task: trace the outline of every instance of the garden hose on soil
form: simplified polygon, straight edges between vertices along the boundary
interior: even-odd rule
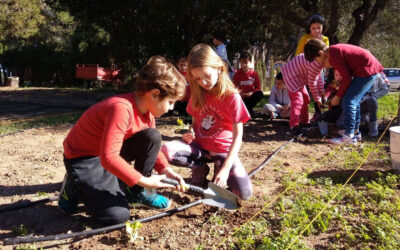
[[[109,226],[96,229],[90,230],[74,233],[54,235],[47,236],[41,237],[31,237],[29,236],[25,237],[7,238],[3,240],[3,245],[10,245],[26,243],[41,242],[46,241],[57,240],[61,240],[71,238],[75,238],[87,236],[94,235],[111,231],[119,229],[124,228],[126,224],[126,222],[118,224]],[[198,205],[203,204],[203,200],[201,199],[182,206],[151,216],[131,221],[129,223],[134,224],[132,223],[139,222],[144,223],[167,216],[169,216],[187,209]]]
[[[120,224],[114,225],[91,230],[84,231],[76,233],[54,235],[39,237],[28,237],[6,238],[3,242],[4,245],[27,243],[39,242],[55,240],[60,240],[70,238],[74,238],[87,236],[94,235],[111,231],[125,227],[126,222]],[[187,209],[198,205],[203,204],[203,199],[200,199],[177,208],[169,210],[165,212],[157,214],[153,216],[143,218],[132,221],[130,223],[140,222],[142,223],[168,216]],[[32,202],[28,201],[21,202],[8,205],[2,208],[0,206],[0,213],[31,206],[44,202],[46,202],[58,200],[58,196],[54,196],[52,197]],[[303,135],[303,133],[295,136],[283,144],[279,147],[270,155],[256,168],[249,173],[249,177],[252,177],[268,164],[269,161],[287,145]]]

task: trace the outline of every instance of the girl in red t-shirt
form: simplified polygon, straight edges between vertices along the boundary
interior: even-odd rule
[[[242,141],[243,125],[250,117],[248,112],[237,90],[229,78],[225,64],[215,52],[208,45],[200,44],[191,49],[188,59],[188,78],[191,90],[191,96],[186,110],[192,117],[192,126],[194,130],[194,134],[190,132],[183,135],[183,141],[174,141],[166,143],[162,148],[170,163],[179,166],[191,167],[192,171],[192,183],[199,185],[204,185],[209,169],[206,162],[214,162],[215,167],[213,180],[217,185],[224,186],[228,185],[229,189],[243,199],[250,199],[252,188],[248,175],[238,156]]]
[[[166,62],[164,58],[159,56],[152,58],[139,72],[134,92],[111,97],[94,105],[85,112],[73,127],[64,141],[64,162],[67,172],[60,194],[59,207],[62,212],[72,214],[77,212],[79,202],[83,202],[91,214],[103,222],[109,224],[116,224],[128,220],[130,216],[129,203],[143,204],[155,208],[167,208],[171,203],[166,197],[153,193],[148,192],[143,188],[173,188],[174,186],[161,182],[166,176],[177,180],[184,186],[183,178],[173,171],[160,149],[161,145],[161,135],[155,128],[155,119],[173,108],[173,103],[184,94],[185,80],[172,64]],[[161,175],[151,175],[153,168]],[[134,167],[130,164],[134,161]]]

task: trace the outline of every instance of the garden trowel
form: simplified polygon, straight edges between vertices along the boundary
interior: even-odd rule
[[[237,201],[238,197],[230,191],[219,186],[211,182],[208,183],[208,188],[204,189],[200,187],[188,184],[185,184],[184,188],[197,193],[204,195],[203,203],[209,205],[227,209],[232,209],[230,210],[237,209],[239,206]],[[162,180],[162,182],[177,186],[180,184],[176,179],[166,178]]]

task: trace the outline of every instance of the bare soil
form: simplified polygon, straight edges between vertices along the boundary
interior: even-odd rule
[[[273,160],[252,178],[254,193],[250,201],[241,202],[241,209],[230,211],[204,205],[200,205],[164,218],[144,223],[139,232],[139,238],[131,244],[124,230],[118,230],[80,239],[71,239],[38,243],[33,244],[37,247],[69,249],[192,249],[200,244],[208,250],[213,247],[262,209],[264,205],[282,190],[281,181],[282,174],[292,172],[301,173],[311,166],[315,159],[319,160],[334,148],[318,135],[318,131],[310,131],[309,135],[291,143],[275,156]],[[57,195],[65,172],[62,159],[62,142],[73,124],[31,129],[0,138],[0,206],[25,200],[33,201]],[[2,242],[5,238],[14,237],[13,231],[22,224],[29,234],[37,236],[45,236],[98,228],[104,226],[88,216],[84,206],[80,207],[79,213],[73,216],[64,215],[57,209],[57,201],[0,214],[0,245],[2,249],[12,249],[14,246],[3,246]],[[287,121],[269,121],[259,116],[245,124],[243,142],[240,153],[240,157],[249,172],[257,167],[277,148],[292,137],[285,134],[288,130]],[[10,100],[24,99],[29,101],[19,101],[19,106],[28,103],[43,106],[39,99],[46,101],[48,106],[56,93],[56,106],[60,108],[59,112],[69,111],[72,102],[78,104],[72,108],[81,108],[97,101],[110,95],[102,93],[100,97],[92,93],[69,95],[62,95],[55,91],[35,91],[33,95],[27,91],[21,94],[21,90],[4,89],[0,91],[0,106],[7,105],[12,107],[15,103]],[[181,138],[174,131],[176,127],[176,116],[157,118],[157,127],[163,136],[164,141]],[[181,193],[171,190],[161,190],[159,191],[173,201],[171,208],[182,206],[201,197],[190,193]],[[131,219],[142,218],[156,214],[161,211],[142,208],[131,208]],[[329,244],[329,235],[323,235],[308,243],[312,246],[323,246]],[[26,115],[26,112],[14,113],[0,112],[1,119],[6,120]],[[215,224],[212,220],[214,214],[223,219],[224,227],[216,231]],[[188,169],[173,167],[185,177],[189,177],[190,173]],[[330,169],[317,169],[322,172]],[[230,248],[226,244],[221,248]]]

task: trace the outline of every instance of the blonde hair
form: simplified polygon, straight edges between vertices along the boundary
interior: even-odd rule
[[[159,56],[154,56],[149,60],[145,66],[139,71],[137,81],[136,79],[135,89],[138,94],[141,95],[154,89],[158,89],[160,92],[160,98],[161,100],[168,96],[176,100],[182,98],[184,95],[185,90],[186,80],[172,64],[167,62],[163,57]]]
[[[189,53],[188,58],[188,66],[187,70],[188,74],[187,77],[190,84],[191,93],[192,101],[193,108],[202,108],[205,104],[205,96],[207,91],[199,85],[190,72],[195,68],[202,67],[210,67],[220,69],[221,71],[218,77],[217,82],[215,86],[212,90],[212,92],[216,97],[220,98],[224,96],[228,96],[234,93],[238,93],[238,91],[230,79],[227,73],[227,69],[226,65],[219,56],[215,53],[211,47],[205,44],[198,44],[193,47]]]

